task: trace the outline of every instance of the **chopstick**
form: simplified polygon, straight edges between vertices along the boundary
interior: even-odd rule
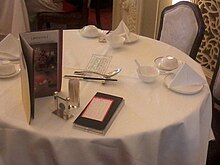
[[[70,79],[73,78],[78,78],[90,80],[98,80],[111,81],[117,81],[117,79],[107,78],[103,78],[93,77],[85,76],[71,75],[64,75],[64,78]]]

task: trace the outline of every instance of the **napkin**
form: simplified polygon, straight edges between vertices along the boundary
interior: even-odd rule
[[[19,60],[20,55],[19,52],[19,42],[15,36],[11,34],[8,34],[0,43],[0,60],[10,60],[12,61]]]
[[[204,84],[206,82],[204,78],[202,77],[189,66],[188,64],[184,63],[177,72],[173,79],[172,79],[168,85],[169,88],[180,87],[180,86],[182,87],[186,86],[197,85]]]
[[[125,40],[129,42],[131,39],[130,38],[130,34],[129,36],[130,32],[128,28],[122,19],[118,26],[112,33],[113,34],[121,35],[121,36],[125,37]]]

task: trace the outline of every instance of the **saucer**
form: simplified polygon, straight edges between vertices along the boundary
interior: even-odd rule
[[[111,46],[109,47],[115,48],[119,48],[123,46],[125,39],[125,38],[119,35],[109,34],[111,35],[107,35],[106,38],[107,43]]]
[[[179,68],[179,66],[183,64],[184,63],[180,60],[178,60],[178,66],[173,69],[165,69],[160,66],[160,62],[163,57],[159,57],[155,59],[154,62],[156,67],[161,71],[165,73],[170,73],[170,72],[175,70]]]
[[[190,95],[198,93],[203,89],[204,85],[202,84],[198,84],[187,86],[172,87],[170,88],[168,87],[170,83],[173,79],[175,76],[175,74],[171,74],[167,75],[164,79],[164,83],[167,88],[175,92],[183,94]]]
[[[21,64],[15,64],[15,72],[11,73],[12,74],[2,75],[0,73],[0,79],[4,79],[13,77],[19,74],[21,70],[20,65]]]
[[[129,40],[125,37],[125,35],[122,36],[126,38],[125,39],[124,43],[128,43],[127,44],[136,42],[139,38],[139,35],[138,35],[134,33],[131,32],[128,34]]]
[[[83,28],[79,30],[80,34],[84,37],[89,38],[95,38],[99,37],[103,34],[103,30],[99,29],[97,29],[97,32],[93,33],[91,33],[85,32],[84,28]]]

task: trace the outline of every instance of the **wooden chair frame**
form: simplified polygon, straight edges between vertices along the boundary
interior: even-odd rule
[[[83,0],[83,6],[81,10],[79,10],[68,12],[41,12],[37,14],[37,26],[38,30],[42,30],[43,29],[43,25],[46,24],[46,28],[49,29],[51,28],[49,23],[62,24],[66,25],[67,30],[68,29],[77,28],[81,28],[86,25],[88,24],[88,0]]]

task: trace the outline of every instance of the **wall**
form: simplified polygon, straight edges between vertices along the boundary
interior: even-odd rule
[[[197,55],[197,59],[202,66],[203,66],[206,76],[211,79],[213,71],[214,71],[217,60],[220,50],[220,0],[194,0],[194,3],[198,4],[202,12],[204,21],[206,27],[205,31],[205,35],[200,47],[199,51]]]
[[[113,0],[113,13],[112,28],[114,29],[118,26],[119,22],[123,19],[127,26],[129,27],[130,31],[132,31],[138,34],[153,38],[156,38],[158,29],[161,11],[163,10],[163,8],[167,6],[172,4],[172,0]]]

